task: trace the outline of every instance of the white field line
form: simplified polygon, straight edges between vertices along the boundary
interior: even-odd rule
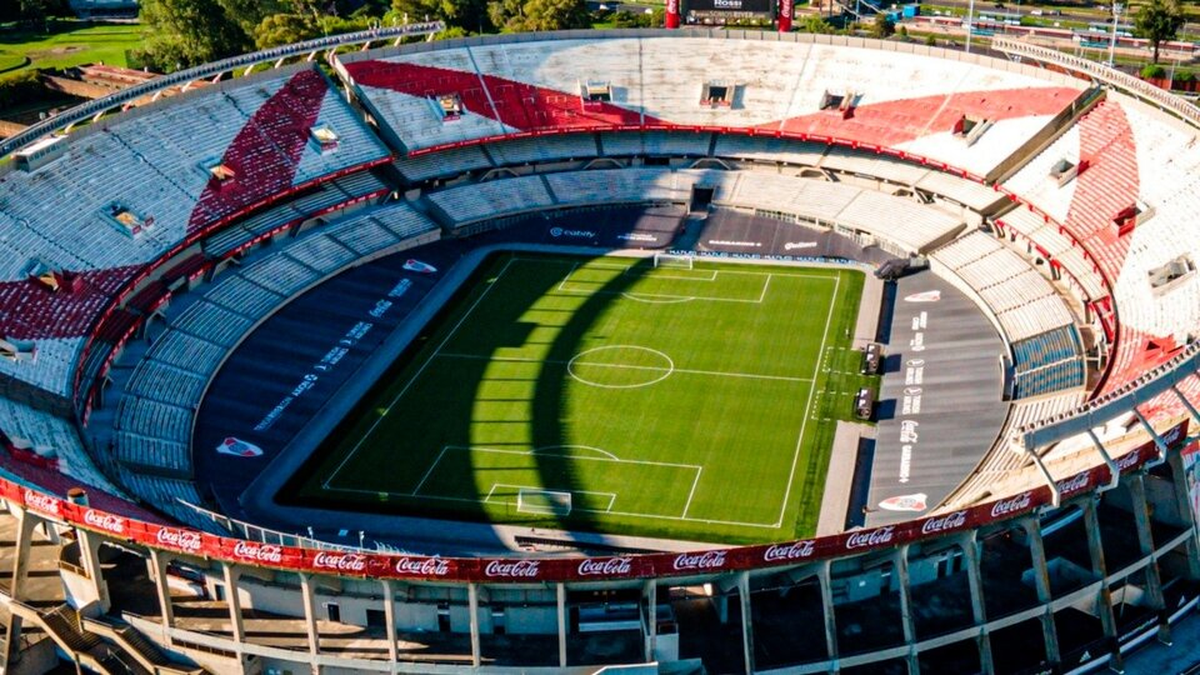
[[[643,366],[622,364],[594,363],[583,361],[575,361],[573,365],[607,368],[679,373],[718,377],[755,379],[779,381],[812,383],[815,379],[785,376],[678,368],[672,370],[668,368],[659,366]],[[483,360],[500,362],[541,363],[556,365],[568,365],[571,361],[554,360],[526,357],[505,357],[448,352],[436,354],[440,358]]]
[[[579,494],[607,496],[609,499],[607,507],[603,510],[597,509],[590,509],[576,508],[572,505],[572,511],[576,510],[609,513],[614,505],[617,497],[617,493],[602,491],[572,490],[556,490],[545,488],[540,488],[524,485],[510,484],[497,482],[493,484],[483,502],[486,503],[490,502],[497,488],[505,488],[535,492],[565,492],[571,494]],[[513,503],[508,500],[502,500],[502,503]]]
[[[702,468],[698,467],[688,498],[682,513],[682,517],[686,518],[694,497],[695,492],[702,473]]]
[[[364,442],[372,435],[391,409],[418,379],[444,346],[454,337],[458,330],[488,294],[495,288],[516,259],[511,257],[491,284],[484,290],[429,357],[384,408],[385,413],[379,416],[369,428],[366,433],[362,435],[329,477],[323,483],[324,488],[329,489],[331,482],[335,479],[342,469],[361,448]]]
[[[796,467],[807,424],[812,408],[813,397],[817,387],[811,386],[809,395],[798,436],[792,463],[788,476],[785,492],[778,520],[776,522],[775,527],[782,527],[782,525],[791,491]],[[818,358],[814,370],[813,381],[815,381],[820,370],[833,313],[837,304],[838,292],[840,286],[841,272],[839,271],[836,277],[834,292],[831,297]]]

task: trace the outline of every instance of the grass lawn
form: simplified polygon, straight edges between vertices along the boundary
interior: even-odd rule
[[[64,68],[86,63],[103,62],[110,65],[127,66],[126,51],[138,47],[141,43],[144,29],[138,24],[103,24],[99,25],[68,21],[56,21],[50,34],[21,27],[0,29],[0,70],[4,69],[5,64],[20,63],[27,56],[30,60],[27,68]]]
[[[836,418],[849,419],[853,395],[867,380],[857,373],[859,355],[848,348],[863,285],[862,272],[845,269],[766,267],[696,261],[693,269],[653,266],[650,260],[502,254],[492,258],[310,462],[285,491],[287,501],[338,508],[736,543],[789,539],[815,532]]]

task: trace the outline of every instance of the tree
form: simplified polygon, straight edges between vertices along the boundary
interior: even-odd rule
[[[491,21],[487,0],[392,0],[392,10],[385,18],[389,23],[393,20],[413,23],[429,20],[442,20],[448,27],[458,27],[468,31],[484,32],[499,26]]]
[[[230,17],[219,0],[141,0],[140,19],[148,28],[149,39],[135,55],[141,62],[165,72],[182,67],[192,66],[249,51],[253,45],[250,36],[237,21]]]
[[[892,36],[896,32],[895,23],[884,14],[877,14],[869,29],[869,33],[872,38],[883,40]]]
[[[501,27],[506,31],[516,32],[525,31],[549,31],[590,27],[591,19],[584,0],[494,0],[488,4],[488,14],[493,24]]]
[[[833,26],[826,21],[823,17],[818,14],[806,14],[801,20],[798,25],[798,30],[805,33],[832,34],[834,30]]]
[[[313,38],[322,34],[318,22],[311,16],[306,16],[290,13],[281,13],[267,16],[252,30],[257,49],[266,49],[277,46],[289,44]]]
[[[1142,5],[1134,15],[1134,24],[1137,35],[1148,40],[1151,45],[1153,54],[1152,62],[1158,64],[1160,48],[1162,42],[1173,40],[1184,23],[1184,16],[1178,0],[1151,0],[1146,4]]]
[[[217,0],[224,12],[233,21],[248,35],[252,35],[260,23],[268,17],[289,10],[288,6],[276,0]]]
[[[39,26],[48,31],[48,26],[47,21],[49,13],[49,4],[47,0],[20,0],[19,7],[20,5],[19,13],[21,20],[30,24]]]

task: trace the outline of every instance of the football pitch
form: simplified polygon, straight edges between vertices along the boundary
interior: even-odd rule
[[[809,536],[815,532],[836,421],[850,418],[856,389],[872,382],[858,373],[860,354],[849,348],[864,282],[862,272],[849,269],[749,265],[703,260],[655,267],[652,259],[504,253],[488,258],[423,334],[291,482],[285,501],[349,510],[732,543],[759,542]]]

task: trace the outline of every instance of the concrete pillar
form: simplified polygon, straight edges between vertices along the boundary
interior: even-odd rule
[[[1105,637],[1109,641],[1110,659],[1110,667],[1117,671],[1123,670],[1123,659],[1120,649],[1117,626],[1112,606],[1111,593],[1107,579],[1107,570],[1095,499],[1089,498],[1080,503],[1087,539],[1092,572],[1101,582],[1096,604],[1098,614]]]
[[[169,637],[169,631],[174,625],[173,607],[167,577],[167,569],[170,559],[163,551],[156,549],[150,549],[150,558],[148,562],[150,575],[155,581],[161,613],[161,622],[164,628],[164,633]]]
[[[17,520],[16,537],[16,548],[10,582],[10,594],[15,599],[24,599],[24,586],[28,577],[31,549],[34,531],[40,521],[26,509],[17,507],[11,511]]]
[[[1139,473],[1133,473],[1125,480],[1130,493],[1130,500],[1135,522],[1140,553],[1144,556],[1153,555],[1154,545],[1150,515],[1145,493],[1144,476]],[[1162,591],[1160,574],[1157,560],[1153,559],[1145,568],[1145,592],[1150,606],[1159,612],[1160,621],[1158,635],[1159,641],[1169,645],[1171,640],[1169,624]]]
[[[111,600],[100,562],[99,552],[101,541],[99,536],[89,531],[77,528],[76,531],[81,565],[92,582],[95,595],[100,605],[102,613],[107,613],[111,607]]]
[[[0,661],[0,672],[7,672],[7,665],[13,662],[20,650],[19,646],[23,624],[22,618],[14,613],[10,613],[6,629],[3,654]]]
[[[299,573],[306,626],[309,648],[310,657],[314,658],[320,653],[319,634],[315,608],[315,595],[312,575],[305,573]]]
[[[643,602],[645,606],[645,612],[647,627],[644,654],[644,661],[649,662],[654,661],[657,638],[657,580],[652,578],[645,581],[643,585]]]
[[[478,609],[478,588],[476,583],[468,583],[468,590],[469,620],[470,637],[472,656],[472,665],[477,668],[481,665],[481,655],[480,632]]]
[[[390,661],[395,662],[398,660],[397,630],[395,612],[395,594],[392,580],[382,579],[384,605],[385,627],[387,634],[388,651]]]
[[[981,629],[977,641],[977,645],[979,652],[981,671],[987,675],[992,675],[995,671],[990,642],[990,635],[983,626],[987,623],[986,605],[982,582],[982,573],[980,567],[979,544],[976,538],[976,530],[970,530],[963,538],[960,544],[964,559],[964,564],[967,575],[974,624]]]
[[[752,611],[750,591],[750,579],[748,570],[737,573],[737,584],[740,603],[745,673],[754,673],[754,650],[752,620]]]
[[[556,586],[557,615],[559,662],[559,666],[564,669],[567,665],[567,635],[568,627],[567,622],[566,599],[566,589],[564,583],[559,582]]]
[[[226,592],[225,593],[229,611],[233,637],[236,643],[241,644],[245,639],[244,623],[240,603],[240,596],[238,590],[238,580],[241,574],[234,566],[228,563],[223,563],[223,572]]]
[[[1061,658],[1051,605],[1052,595],[1049,580],[1047,563],[1044,546],[1040,530],[1040,522],[1035,518],[1024,518],[1021,524],[1025,529],[1031,553],[1032,569],[1034,576],[1037,596],[1044,609],[1041,618],[1047,659],[1055,668],[1061,662]]]
[[[1182,526],[1193,528],[1194,533],[1200,532],[1196,526],[1196,515],[1192,511],[1187,475],[1187,471],[1184,467],[1182,454],[1178,452],[1168,454],[1168,460],[1171,471],[1176,507],[1180,516]],[[1187,539],[1187,579],[1194,581],[1200,579],[1200,542],[1197,535]]]
[[[824,624],[828,658],[832,661],[836,662],[839,652],[838,647],[836,617],[832,594],[830,566],[829,560],[824,560],[817,565],[817,576],[821,597],[824,619]]]
[[[729,608],[728,596],[722,593],[718,590],[718,594],[711,597],[711,600],[715,609],[719,623],[725,626],[729,621],[729,615],[728,606]]]
[[[893,552],[893,564],[900,604],[902,630],[905,642],[908,647],[907,667],[910,675],[917,675],[919,671],[916,654],[916,639],[915,626],[912,614],[912,605],[910,589],[910,580],[908,572],[908,545],[902,545]]]

